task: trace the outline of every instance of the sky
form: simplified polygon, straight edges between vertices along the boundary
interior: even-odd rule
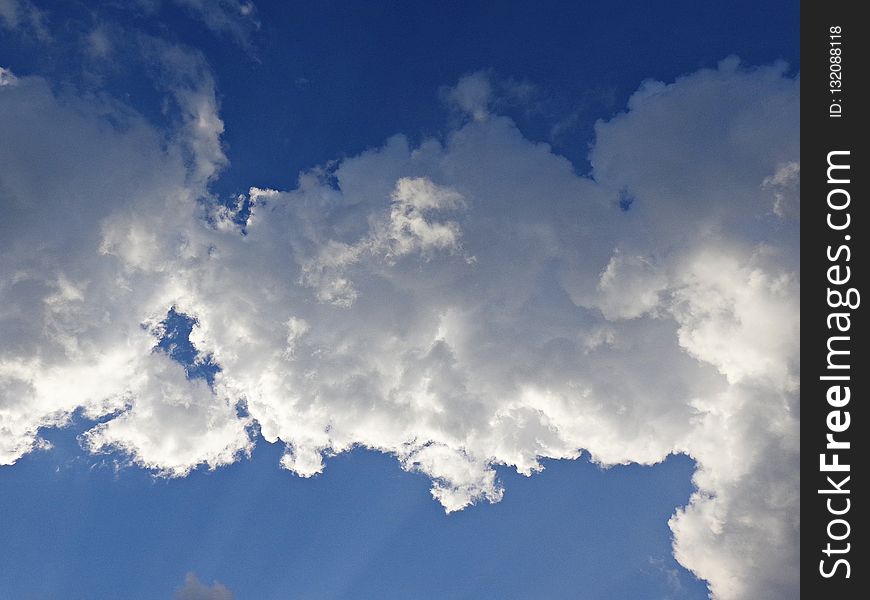
[[[797,2],[670,3],[319,3],[186,0],[63,3],[0,0],[0,530],[0,598],[91,599],[397,598],[772,599],[798,597],[799,90]]]

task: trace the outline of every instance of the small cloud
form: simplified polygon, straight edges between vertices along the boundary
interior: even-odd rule
[[[683,586],[680,580],[679,572],[674,568],[668,565],[664,559],[660,558],[648,557],[649,564],[664,580],[670,593],[662,600],[670,600],[670,594],[681,594],[683,591]]]
[[[448,105],[468,115],[475,121],[485,120],[489,115],[489,109],[493,94],[490,74],[482,70],[461,77],[455,86],[444,91],[444,97]]]
[[[96,28],[86,37],[86,49],[89,55],[95,58],[106,58],[112,53],[112,44],[105,29],[101,28]]]
[[[13,85],[17,82],[17,78],[15,76],[10,70],[0,67],[0,87],[9,85]]]
[[[189,571],[186,576],[184,585],[174,593],[173,600],[233,600],[233,594],[227,587],[220,583],[216,582],[211,586],[208,586],[199,581],[196,575]]]
[[[533,104],[541,93],[538,87],[533,83],[525,79],[519,80],[509,78],[501,84],[502,91],[505,98],[513,104],[522,105],[529,105]]]
[[[0,24],[11,30],[15,30],[34,35],[38,39],[46,42],[50,37],[46,24],[45,12],[39,9],[29,0],[0,0]]]
[[[774,174],[765,178],[762,183],[762,190],[773,193],[772,210],[779,218],[787,218],[798,219],[800,212],[800,166],[798,162],[789,162],[779,166]]]
[[[231,38],[242,47],[250,46],[252,34],[259,29],[261,24],[258,18],[255,5],[251,1],[228,0],[210,1],[204,0],[173,0],[174,3],[185,8],[191,16],[200,21],[211,31],[219,35],[225,35]]]

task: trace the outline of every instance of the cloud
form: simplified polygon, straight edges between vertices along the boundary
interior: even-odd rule
[[[799,192],[800,186],[800,165],[796,162],[790,162],[780,166],[774,174],[763,181],[763,188],[773,192],[774,199],[772,208],[774,213],[783,218],[795,218],[799,216],[800,204]]]
[[[568,161],[522,135],[512,121],[490,111],[485,73],[464,78],[448,96],[473,117],[440,140],[412,146],[403,135],[330,167],[302,174],[296,190],[251,189],[240,205],[251,204],[250,216],[230,207],[202,212],[207,183],[224,163],[212,80],[168,58],[181,74],[167,83],[184,117],[168,135],[157,132],[136,114],[115,105],[98,107],[55,96],[39,78],[20,78],[0,89],[0,123],[19,151],[0,150],[0,193],[11,219],[3,232],[0,328],[0,411],[4,463],[10,463],[39,443],[38,429],[62,424],[76,407],[104,421],[82,436],[88,450],[122,449],[134,462],[168,476],[181,476],[200,465],[218,467],[250,451],[252,424],[268,442],[285,445],[281,466],[306,478],[323,470],[324,458],[359,445],[395,455],[402,468],[430,476],[433,496],[449,513],[480,501],[498,501],[504,493],[492,466],[504,463],[529,476],[542,469],[540,458],[578,458],[584,449],[599,464],[658,463],[672,453],[689,453],[697,462],[695,495],[671,520],[677,560],[708,581],[715,598],[792,598],[798,594],[798,211],[776,211],[777,193],[796,193],[790,166],[799,161],[799,82],[780,65],[749,69],[730,59],[667,84],[647,81],[630,99],[626,111],[597,125],[590,177],[578,176]],[[221,367],[212,386],[185,378],[183,368],[155,349],[161,322],[171,307],[197,319],[190,340]]]
[[[480,71],[463,76],[455,86],[443,89],[443,96],[449,105],[476,120],[484,120],[489,114],[490,103],[493,99],[493,87],[491,78],[488,73]]]
[[[253,2],[234,0],[171,0],[176,4],[183,7],[193,16],[202,22],[208,29],[217,34],[225,35],[242,46],[250,45],[252,34],[259,29],[261,24],[257,16],[257,9]]]
[[[224,130],[224,125],[219,115],[219,108],[213,76],[202,54],[187,47],[169,43],[162,39],[142,34],[135,34],[135,39],[143,60],[148,63],[156,85],[172,99],[177,115],[176,132],[176,145],[183,150],[192,175],[198,181],[207,181],[216,175],[228,162],[223,150],[220,138]]]
[[[471,72],[463,76],[452,86],[443,86],[440,90],[441,98],[450,109],[456,112],[459,116],[476,120],[485,120],[491,113],[506,114],[517,109],[522,109],[521,113],[528,115],[547,112],[548,105],[546,97],[540,89],[530,81],[496,77],[492,70]]]
[[[459,225],[454,221],[437,221],[430,218],[430,214],[457,209],[463,206],[463,197],[454,191],[436,186],[427,178],[405,178],[398,179],[392,192],[389,213],[370,220],[370,234],[352,244],[331,239],[323,244],[316,255],[301,264],[301,283],[316,290],[318,300],[344,307],[351,307],[358,293],[344,273],[352,266],[372,257],[391,265],[405,255],[418,254],[427,260],[437,252],[457,252],[461,249]],[[253,192],[262,196],[262,189]]]
[[[154,352],[154,329],[143,328],[144,322],[158,323],[166,313],[160,296],[173,286],[171,275],[160,270],[166,256],[184,252],[187,242],[182,229],[198,227],[193,205],[205,192],[198,167],[205,160],[190,156],[188,140],[161,134],[132,111],[113,102],[56,96],[42,78],[10,76],[11,84],[0,87],[0,126],[14,143],[0,147],[0,186],[4,215],[0,228],[0,297],[0,336],[4,341],[0,356],[0,461],[7,465],[30,448],[43,446],[37,429],[65,423],[77,408],[91,418],[113,414],[118,417],[86,436],[91,449],[99,450],[111,445],[127,449],[142,463],[178,475],[190,469],[190,462],[177,463],[185,448],[197,448],[190,460],[214,465],[226,463],[233,452],[244,453],[250,445],[233,403],[218,404],[201,382],[188,381],[181,366]],[[175,221],[177,238],[168,246],[154,245],[162,221]],[[168,427],[170,422],[187,423],[187,429]],[[239,445],[227,450],[227,440],[239,440]],[[184,139],[187,123],[182,120],[180,136]],[[207,434],[212,426],[220,435]]]
[[[0,0],[0,24],[11,30],[31,35],[43,42],[51,38],[47,28],[45,12],[39,9],[29,0]]]
[[[216,582],[210,587],[200,582],[194,573],[190,572],[186,575],[184,585],[176,591],[173,597],[176,600],[233,600],[234,597],[232,593],[227,587],[220,583]]]
[[[7,69],[0,67],[0,86],[14,85],[17,81],[17,79],[11,71]]]

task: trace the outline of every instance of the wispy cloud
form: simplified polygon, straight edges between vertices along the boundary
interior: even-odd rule
[[[190,572],[186,575],[184,585],[175,592],[172,600],[233,600],[234,597],[232,593],[227,587],[217,581],[211,586],[201,583],[194,573]]]
[[[0,25],[10,30],[34,37],[39,40],[44,41],[49,39],[50,35],[46,20],[46,13],[35,5],[29,0],[0,0]]]

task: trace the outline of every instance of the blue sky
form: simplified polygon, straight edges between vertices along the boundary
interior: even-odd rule
[[[548,463],[546,472],[529,480],[504,469],[500,474],[510,491],[498,505],[479,506],[447,517],[429,495],[426,478],[401,472],[393,458],[360,450],[333,459],[321,477],[305,481],[274,468],[281,450],[261,443],[251,460],[211,472],[198,472],[181,481],[155,481],[145,472],[127,469],[116,473],[110,462],[81,459],[71,435],[50,435],[56,446],[52,453],[29,455],[5,475],[1,505],[4,517],[1,585],[9,598],[170,598],[191,570],[205,583],[222,582],[240,598],[705,598],[705,586],[676,564],[671,554],[667,521],[675,506],[689,499],[691,461],[676,457],[655,468],[632,466],[603,471],[585,461]]]
[[[725,4],[678,1],[657,4],[638,2],[505,2],[496,7],[466,2],[395,2],[274,2],[257,4],[262,23],[245,48],[211,31],[183,9],[166,2],[157,18],[132,11],[105,9],[110,19],[165,33],[204,52],[217,78],[230,165],[213,187],[221,193],[244,192],[253,180],[262,186],[286,189],[295,185],[298,171],[374,147],[398,132],[417,138],[444,133],[446,114],[437,92],[467,73],[483,69],[540,87],[542,107],[510,111],[531,138],[549,141],[584,173],[594,121],[619,111],[643,79],[670,80],[735,54],[753,66],[784,59],[795,72],[799,67],[799,16],[796,2],[733,2]],[[49,72],[61,79],[77,56],[66,53],[63,44],[47,49],[7,36],[0,44],[6,64],[26,72]],[[159,100],[137,73],[120,70],[107,80],[115,92],[141,110],[157,113]],[[52,7],[56,22],[68,13],[87,23],[92,8],[87,2]],[[570,129],[554,138],[550,129],[566,119]],[[76,26],[58,34],[68,38]]]
[[[467,3],[159,1],[62,3],[0,0],[0,201],[9,223],[0,230],[0,340],[0,459],[0,599],[492,598],[669,599],[793,597],[795,588],[796,372],[797,216],[798,3],[794,2],[625,2]]]

